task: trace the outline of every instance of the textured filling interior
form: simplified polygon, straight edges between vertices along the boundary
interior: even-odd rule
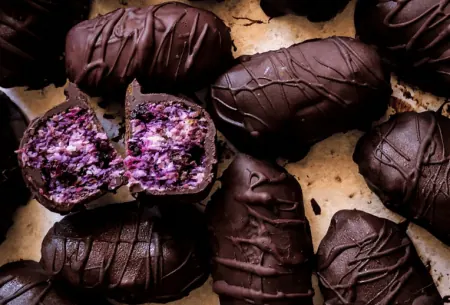
[[[205,144],[208,128],[208,122],[201,112],[179,102],[172,102],[163,104],[149,103],[140,105],[132,112],[130,121],[131,135],[128,141],[127,157],[124,159],[127,170],[126,175],[128,179],[131,192],[147,191],[168,191],[182,189],[196,189],[204,179],[206,167]]]
[[[40,192],[55,202],[67,204],[76,203],[93,194],[98,190],[113,190],[118,187],[117,183],[124,173],[123,159],[117,153],[109,142],[105,133],[100,131],[95,122],[95,114],[91,111],[78,107],[73,107],[63,112],[53,116],[40,126],[21,150],[22,161],[26,167],[39,169],[45,185]]]

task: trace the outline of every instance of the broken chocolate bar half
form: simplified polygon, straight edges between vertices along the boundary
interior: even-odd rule
[[[207,246],[205,242],[206,228],[202,214],[190,205],[181,205],[174,209],[165,205],[151,207],[134,202],[108,206],[67,216],[61,221],[56,223],[48,232],[42,244],[42,258],[41,263],[47,272],[54,275],[57,279],[69,284],[76,289],[105,295],[111,299],[129,304],[152,302],[163,303],[182,298],[204,283],[209,275],[209,259]]]
[[[87,96],[77,89],[75,85],[70,84],[66,91],[67,101],[52,109],[41,117],[33,121],[26,131],[21,143],[18,156],[20,165],[27,184],[38,201],[47,208],[52,211],[64,214],[84,208],[86,204],[108,192],[116,190],[125,183],[123,159],[114,149],[108,139],[106,134],[92,109],[88,105]]]
[[[221,189],[214,194],[206,209],[211,245],[213,249],[213,289],[219,295],[221,305],[233,305],[256,304],[313,305],[312,300],[314,293],[311,282],[313,259],[313,247],[309,223],[305,216],[301,187],[295,178],[278,165],[258,160],[246,155],[238,155],[223,175]]]
[[[159,197],[158,199],[178,200],[184,202],[194,202],[204,199],[208,194],[214,182],[216,172],[217,156],[215,139],[216,135],[216,129],[209,115],[202,107],[187,99],[166,94],[142,94],[140,86],[135,80],[130,86],[127,92],[126,103],[126,136],[127,156],[124,161],[130,190],[134,195],[145,195]]]
[[[409,305],[443,305],[443,301],[429,273],[419,257],[412,242],[406,234],[407,225],[403,224],[398,225],[391,221],[357,210],[344,210],[336,213],[332,218],[330,228],[319,246],[317,257],[318,262],[317,271],[326,305],[361,304],[375,304],[392,305],[396,304]]]

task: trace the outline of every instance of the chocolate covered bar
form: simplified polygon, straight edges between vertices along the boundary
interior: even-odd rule
[[[332,0],[334,1],[326,0],[261,0],[260,4],[265,14],[271,17],[276,17],[291,13],[302,16],[306,16],[310,21],[317,22],[326,21],[331,19],[344,9],[349,2],[349,0]]]
[[[46,271],[52,274],[58,279],[70,284],[75,288],[82,289],[103,294],[116,301],[132,304],[151,302],[163,303],[182,298],[204,283],[209,274],[209,261],[207,247],[205,243],[206,229],[201,215],[192,206],[182,205],[176,208],[139,206],[136,202],[110,206],[67,216],[51,228],[44,239],[42,246],[42,258],[41,263]]]
[[[449,173],[450,161],[449,157],[450,147],[450,119],[434,112],[417,113],[409,112],[396,115],[387,122],[379,126],[361,138],[356,147],[353,157],[370,188],[379,196],[385,206],[427,229],[446,244],[450,245],[450,222]]]
[[[444,305],[443,301],[439,294],[431,276],[417,254],[414,246],[406,233],[407,225],[402,224],[398,225],[389,220],[377,217],[362,211],[352,210],[344,210],[336,213],[332,219],[330,227],[319,247],[317,255],[317,270],[321,288],[326,304],[335,305],[351,304],[418,305]]]
[[[59,87],[65,84],[66,78],[63,58],[65,37],[67,33],[74,24],[87,17],[91,0],[1,0],[0,6],[0,87],[26,86],[32,89],[38,89],[52,83]]]
[[[268,304],[277,304],[292,305],[297,304],[312,305],[313,292],[311,281],[313,258],[313,249],[310,228],[304,212],[302,191],[296,179],[276,164],[260,161],[246,155],[238,155],[222,177],[222,187],[212,198],[206,209],[206,213],[209,225],[211,243],[213,250],[213,290],[219,295],[221,305]]]
[[[123,175],[125,171],[122,157],[114,150],[93,110],[88,106],[87,97],[71,83],[66,91],[67,100],[49,111],[41,117],[33,121],[26,131],[21,143],[18,156],[19,162],[27,184],[38,201],[47,208],[52,211],[64,214],[82,209],[91,201],[110,191],[114,191],[124,184],[125,180]]]
[[[450,73],[450,40],[448,35],[450,3],[444,0],[406,0],[402,1],[392,0],[359,0],[356,7],[355,20],[357,35],[364,42],[376,45],[386,61],[390,62],[395,71],[403,79],[439,95],[449,95]]]
[[[383,65],[375,50],[368,46],[350,38],[334,37],[326,39],[317,39],[294,45],[288,48],[239,58],[235,66],[222,75],[211,87],[210,109],[218,129],[238,148],[253,155],[267,157],[282,157],[294,160],[302,158],[313,144],[339,132],[344,132],[354,128],[367,129],[371,126],[371,122],[384,114],[391,94],[390,75]]]
[[[126,106],[126,134],[127,156],[124,161],[130,190],[134,195],[146,195],[158,200],[164,199],[169,201],[190,202],[198,202],[207,196],[215,180],[217,157],[215,141],[216,131],[214,124],[208,113],[202,108],[188,99],[165,94],[142,94],[140,85],[135,80],[127,91]]]
[[[230,29],[213,13],[181,3],[167,2],[162,4],[142,8],[133,8],[119,9],[113,12],[79,24],[69,32],[66,42],[66,67],[69,79],[90,95],[105,95],[114,91],[124,90],[136,78],[147,92],[192,92],[209,84],[228,67],[232,59]]]
[[[20,140],[28,124],[28,120],[19,109],[4,93],[0,92],[0,138],[2,145],[0,152],[0,242],[4,241],[7,232],[12,223],[13,214],[18,207],[27,203],[30,198],[30,193],[26,187],[18,164],[17,157],[15,152],[19,146]]]
[[[42,268],[39,263],[32,261],[20,261],[9,263],[0,267],[0,303],[6,305],[83,305],[104,305],[109,304],[104,300],[95,296],[75,295],[71,293],[71,289],[67,287],[58,285]]]

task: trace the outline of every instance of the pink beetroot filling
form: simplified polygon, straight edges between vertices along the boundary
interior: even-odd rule
[[[41,170],[42,179],[45,183],[45,187],[40,189],[40,193],[57,203],[69,204],[76,203],[101,190],[113,190],[119,187],[117,183],[124,173],[123,160],[111,146],[105,133],[100,131],[95,123],[95,114],[85,108],[73,107],[64,112],[53,116],[40,126],[20,151],[23,164],[27,167]]]
[[[208,128],[208,122],[201,112],[179,102],[172,102],[163,104],[150,103],[141,105],[134,110],[130,121],[131,135],[127,144],[127,156],[124,161],[127,170],[126,175],[128,179],[131,192],[152,191],[166,191],[182,189],[195,189],[204,181],[206,168],[205,144]]]

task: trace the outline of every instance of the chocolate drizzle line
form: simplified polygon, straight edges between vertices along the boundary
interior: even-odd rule
[[[393,22],[395,18],[400,15],[402,11],[412,0],[398,0],[393,8],[386,16],[383,24],[391,28],[406,28],[415,24],[422,23],[419,29],[411,37],[407,43],[389,47],[392,50],[403,50],[410,53],[411,51],[428,54],[417,60],[414,64],[414,67],[420,67],[426,64],[432,64],[441,63],[449,61],[450,56],[442,57],[440,52],[434,55],[430,51],[443,43],[447,43],[450,33],[448,30],[441,31],[431,40],[429,42],[422,46],[419,41],[423,41],[424,36],[428,35],[430,32],[443,25],[450,19],[450,14],[445,12],[450,2],[449,0],[440,0],[435,2],[437,3],[416,17],[404,22],[397,23]],[[436,72],[445,75],[450,75],[448,71],[437,70]],[[392,2],[392,0],[387,0],[383,2]]]
[[[326,288],[333,291],[342,304],[351,304],[356,298],[356,286],[365,284],[382,280],[390,275],[394,274],[392,280],[369,301],[363,304],[383,304],[388,305],[402,288],[413,272],[413,268],[409,267],[404,273],[400,271],[407,263],[410,258],[411,250],[411,242],[406,238],[403,239],[401,244],[395,247],[390,248],[386,246],[390,241],[393,234],[392,230],[388,229],[385,221],[380,232],[371,234],[362,240],[340,245],[333,248],[319,267],[318,275],[322,285]],[[347,264],[349,271],[340,277],[339,281],[333,284],[329,283],[325,277],[320,272],[328,268],[336,259],[339,256],[349,249],[358,249],[353,259],[349,260]],[[392,265],[388,266],[370,269],[366,266],[372,261],[379,259],[400,251],[404,252],[403,256]]]
[[[214,262],[228,269],[247,274],[249,283],[260,283],[259,289],[254,288],[256,284],[252,284],[252,289],[229,284],[226,280],[227,276],[223,275],[224,280],[216,280],[213,285],[213,289],[217,294],[245,301],[250,304],[265,304],[273,302],[282,302],[305,299],[312,299],[314,292],[311,287],[305,293],[286,293],[282,291],[287,287],[276,287],[277,293],[266,293],[263,282],[271,277],[275,283],[280,276],[292,275],[298,267],[309,263],[308,257],[305,252],[300,259],[293,254],[280,253],[279,249],[272,240],[271,234],[280,235],[267,227],[272,227],[278,232],[285,230],[294,230],[300,232],[304,229],[307,222],[305,218],[301,219],[278,219],[263,215],[257,208],[263,207],[278,214],[280,212],[289,212],[296,213],[301,203],[297,201],[279,198],[275,192],[263,191],[258,191],[254,189],[268,186],[275,187],[288,183],[288,175],[284,172],[280,173],[278,177],[271,179],[262,172],[247,167],[245,170],[248,177],[248,189],[241,193],[235,193],[233,198],[235,202],[243,206],[247,212],[246,227],[245,231],[249,230],[253,236],[249,238],[231,235],[226,235],[222,237],[230,241],[235,250],[227,250],[227,252],[234,251],[238,253],[247,253],[248,262],[231,259],[218,256],[213,257]],[[275,259],[274,267],[263,266],[269,256]],[[296,290],[301,289],[304,287],[296,287]],[[255,257],[256,261],[250,258]]]
[[[192,290],[207,273],[201,272],[196,275],[192,275],[192,280],[175,295],[160,295],[161,291],[165,291],[163,280],[177,273],[188,265],[197,261],[193,243],[185,258],[179,259],[181,263],[170,272],[165,271],[165,260],[168,254],[164,250],[164,243],[170,243],[173,239],[170,235],[158,232],[153,221],[146,216],[142,209],[127,212],[123,210],[125,217],[113,217],[120,222],[107,232],[111,239],[106,239],[95,236],[77,237],[60,235],[58,231],[65,231],[64,226],[57,222],[51,231],[51,243],[45,253],[51,253],[51,257],[45,257],[45,261],[49,263],[53,275],[61,275],[68,272],[75,275],[74,284],[80,287],[91,289],[98,289],[112,291],[117,288],[127,289],[124,283],[136,283],[137,287],[132,290],[140,289],[150,300],[159,300],[176,299]],[[95,257],[101,257],[102,261],[99,266],[88,266],[88,262]],[[90,285],[85,280],[85,274],[89,271],[89,277],[92,281],[94,271],[99,271],[95,278],[95,283]],[[145,253],[136,250],[138,244],[147,244]],[[132,264],[137,260],[141,261],[137,269]],[[139,280],[144,272],[145,278],[144,284]],[[95,245],[107,245],[101,247],[101,253]],[[122,236],[133,236],[131,239]],[[202,271],[200,266],[197,271]],[[144,234],[145,238],[139,237]],[[149,228],[144,232],[145,227]]]

